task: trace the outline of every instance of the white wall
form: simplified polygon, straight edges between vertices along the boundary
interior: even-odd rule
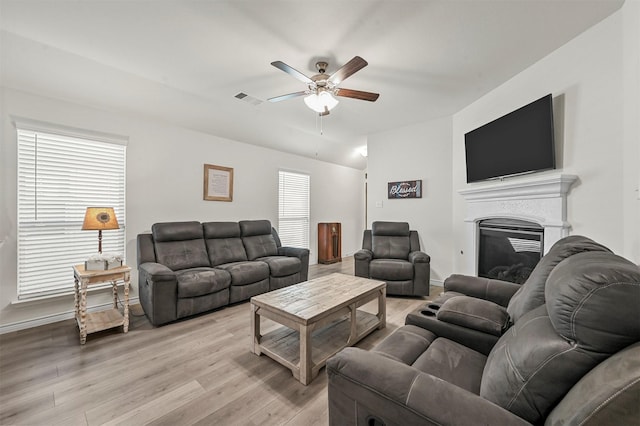
[[[411,228],[418,231],[423,251],[431,256],[431,279],[434,284],[440,283],[452,272],[451,257],[452,246],[451,241],[451,209],[452,197],[451,172],[452,152],[451,148],[452,126],[451,118],[444,118],[419,124],[369,136],[368,144],[368,228],[374,220],[407,221]],[[387,199],[387,183],[395,181],[422,179],[423,194],[421,199]]]
[[[632,79],[628,61],[638,58],[638,38],[622,51],[632,33],[631,26],[638,27],[637,5],[627,1],[622,9],[453,116],[453,192],[467,187],[465,176],[464,133],[551,92],[554,97],[558,169],[565,173],[578,175],[580,179],[568,196],[568,221],[573,227],[571,234],[583,234],[603,243],[614,251],[638,263],[638,245],[640,241],[638,230],[638,205],[636,192],[638,185],[638,131],[629,134],[626,130],[637,124],[638,91],[627,91],[626,83]],[[465,205],[461,195],[453,194],[454,264],[454,270],[464,273],[473,273],[465,269],[464,255],[459,253],[464,243],[464,229]],[[633,107],[636,112],[635,117],[626,116]],[[637,79],[637,62],[634,75]]]
[[[626,1],[622,8],[623,30],[623,102],[624,112],[623,117],[624,149],[624,182],[623,186],[624,198],[624,224],[625,234],[623,251],[629,259],[635,259],[636,263],[640,263],[640,106],[640,1]]]
[[[16,164],[15,130],[9,116],[16,116],[90,130],[127,136],[129,140],[127,151],[127,173],[126,262],[136,269],[136,234],[150,230],[154,222],[192,220],[205,221],[255,219],[269,219],[277,229],[278,207],[278,169],[282,168],[309,173],[311,177],[311,264],[317,260],[317,221],[337,221],[343,224],[342,256],[347,256],[360,248],[364,221],[364,177],[362,171],[225,139],[141,118],[103,111],[2,88],[2,143],[0,147],[1,172],[0,221],[0,327],[7,329],[21,328],[21,324],[42,323],[71,316],[73,296],[63,297],[41,302],[13,304],[16,299]],[[233,202],[203,201],[203,167],[205,163],[234,167],[234,183]],[[89,306],[109,302],[108,294],[90,296]],[[133,284],[137,288],[137,274],[134,274]]]

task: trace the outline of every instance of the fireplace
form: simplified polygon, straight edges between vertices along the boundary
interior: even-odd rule
[[[478,223],[479,232],[478,249],[478,276],[512,282],[520,284],[524,283],[542,256],[544,233],[543,227],[534,222],[505,218],[484,219]]]
[[[567,199],[571,186],[578,180],[578,176],[552,173],[550,174],[515,178],[478,185],[469,185],[467,189],[457,191],[464,197],[466,204],[464,239],[461,251],[462,261],[458,269],[463,274],[478,275],[480,267],[481,224],[492,224],[487,219],[523,221],[541,229],[542,236],[539,243],[543,256],[555,242],[568,235],[571,227],[567,220]]]

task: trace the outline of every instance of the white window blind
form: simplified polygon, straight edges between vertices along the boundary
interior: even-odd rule
[[[310,215],[309,210],[310,176],[305,174],[290,172],[281,170],[279,173],[279,221],[278,232],[283,246],[290,246],[304,248],[309,248],[309,231]]]
[[[125,254],[125,162],[126,146],[119,142],[105,142],[103,138],[95,138],[70,136],[64,132],[40,131],[16,122],[18,150],[18,299],[36,298],[71,292],[74,287],[72,265],[83,263],[88,257],[98,253],[98,231],[81,231],[84,216],[87,206],[100,206],[113,207],[120,226],[118,230],[103,231],[103,253]]]

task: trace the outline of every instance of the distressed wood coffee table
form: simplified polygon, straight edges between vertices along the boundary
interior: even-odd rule
[[[353,345],[376,329],[380,329],[386,327],[386,283],[354,276],[336,273],[256,296],[251,298],[251,351],[259,356],[262,352],[291,370],[295,378],[305,385],[309,384],[330,357],[345,347]],[[262,316],[285,326],[261,336],[260,324]],[[358,308],[374,299],[378,299],[378,313],[373,315]]]

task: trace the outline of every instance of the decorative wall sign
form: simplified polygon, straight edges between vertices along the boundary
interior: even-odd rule
[[[233,168],[204,164],[204,200],[219,201],[232,201],[233,195]]]
[[[388,182],[388,198],[391,199],[416,198],[422,198],[422,180],[406,180],[408,181]]]

